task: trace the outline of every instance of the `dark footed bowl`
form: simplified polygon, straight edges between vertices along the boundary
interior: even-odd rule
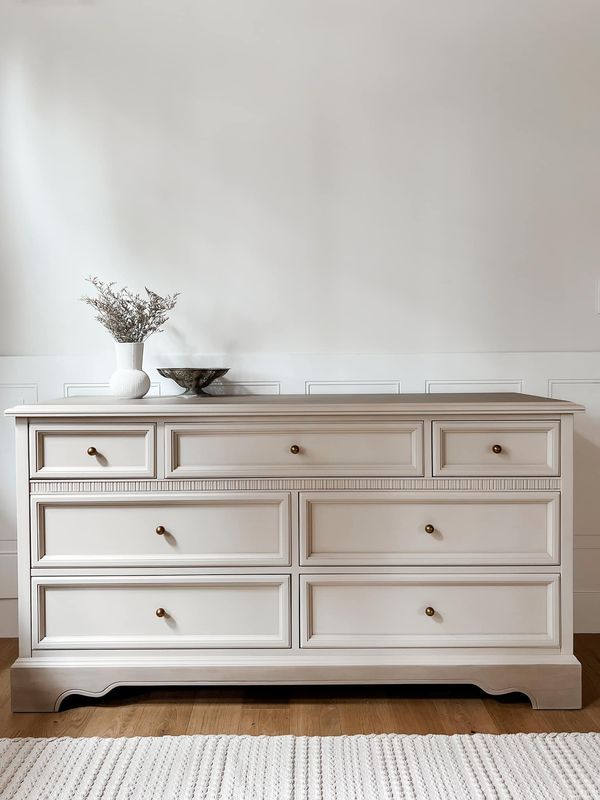
[[[209,395],[203,389],[208,386],[215,380],[225,375],[230,370],[227,368],[158,368],[157,370],[160,375],[174,381],[180,386],[186,390],[183,394],[189,396],[196,396]]]

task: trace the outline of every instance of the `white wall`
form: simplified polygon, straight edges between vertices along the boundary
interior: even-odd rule
[[[600,320],[594,313],[593,282],[599,276],[597,223],[600,204],[600,4],[595,0],[461,0],[435,3],[407,0],[0,0],[0,105],[2,161],[0,236],[4,291],[0,303],[0,352],[11,355],[80,354],[103,349],[105,341],[86,308],[75,303],[87,273],[184,293],[170,331],[153,345],[165,351],[320,353],[539,350],[592,350],[600,347]]]
[[[113,364],[109,339],[78,300],[87,274],[183,295],[166,332],[148,342],[149,364],[176,360],[176,352],[233,366],[231,377],[249,391],[361,390],[408,391],[514,388],[582,400],[591,412],[577,422],[577,627],[600,631],[600,514],[596,481],[600,471],[600,321],[594,306],[600,210],[600,5],[594,0],[465,0],[434,3],[398,0],[0,0],[0,356],[0,406],[70,393],[101,391]],[[0,422],[0,633],[12,632],[15,606],[11,431],[7,420]]]

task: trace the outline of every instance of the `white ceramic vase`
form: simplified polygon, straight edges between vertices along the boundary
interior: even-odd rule
[[[120,398],[137,399],[142,398],[149,390],[151,383],[150,378],[142,369],[144,342],[119,343],[115,343],[116,351],[117,369],[110,378],[110,389],[112,394]]]

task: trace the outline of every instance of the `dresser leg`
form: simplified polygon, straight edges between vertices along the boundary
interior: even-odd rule
[[[484,670],[480,678],[473,677],[473,682],[489,694],[497,695],[520,691],[530,699],[533,709],[580,709],[582,705],[581,676],[581,664],[572,657],[569,663],[554,665],[489,667]]]
[[[553,676],[545,678],[543,672],[539,679],[534,681],[532,687],[523,690],[529,696],[533,709],[580,709],[582,704],[581,667],[580,664],[561,668],[558,680]]]
[[[56,712],[59,701],[60,691],[51,685],[46,687],[30,680],[30,676],[24,671],[17,672],[13,671],[11,675],[11,712]]]
[[[119,682],[114,680],[115,670],[97,670],[85,666],[73,668],[61,666],[42,666],[33,664],[27,659],[18,659],[11,669],[11,707],[13,712],[54,712],[59,710],[61,701],[70,694],[77,694],[90,697],[100,697],[109,692]],[[130,685],[136,685],[133,680]]]

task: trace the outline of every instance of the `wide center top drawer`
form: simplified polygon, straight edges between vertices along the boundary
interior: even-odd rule
[[[386,422],[352,421],[334,423],[326,422],[293,422],[244,423],[199,423],[166,425],[166,477],[241,476],[312,476],[327,475],[421,476],[423,472],[423,423],[419,421]]]

